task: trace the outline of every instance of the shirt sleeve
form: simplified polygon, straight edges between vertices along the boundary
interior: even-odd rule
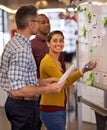
[[[41,78],[45,78],[54,77],[60,78],[63,74],[57,66],[54,61],[47,57],[44,57],[42,61],[41,60],[40,69],[40,74]],[[78,71],[73,72],[69,77],[68,77],[64,86],[64,88],[68,87],[72,84],[82,76],[80,72]]]
[[[24,87],[26,85],[26,81],[25,81],[26,79],[27,74],[28,76],[27,68],[29,67],[27,67],[29,63],[28,61],[29,59],[29,55],[27,51],[25,51],[23,50],[25,49],[21,50],[12,55],[10,61],[9,65],[9,69],[8,76],[10,81],[11,89],[18,89]]]

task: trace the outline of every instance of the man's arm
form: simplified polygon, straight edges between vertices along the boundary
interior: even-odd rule
[[[50,83],[52,84],[48,84],[45,86],[40,86],[42,87],[38,86],[33,86],[27,85],[20,89],[15,90],[11,90],[10,94],[13,96],[18,96],[29,97],[41,94],[57,93],[59,93],[60,92],[64,85],[64,83],[58,85],[57,83]]]
[[[46,86],[44,85],[49,84],[53,83],[58,82],[59,79],[57,78],[51,77],[53,78],[40,79],[38,79],[39,85],[40,86]]]

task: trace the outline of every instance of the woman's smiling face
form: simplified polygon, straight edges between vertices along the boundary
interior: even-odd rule
[[[61,53],[63,51],[64,45],[64,37],[60,34],[54,34],[51,39],[49,43],[48,44],[48,45],[50,49],[50,51],[52,51],[54,53]]]

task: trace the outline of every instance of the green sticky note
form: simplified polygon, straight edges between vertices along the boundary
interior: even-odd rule
[[[83,25],[82,30],[83,36],[86,37],[87,30],[86,29],[85,25]]]
[[[103,21],[102,22],[105,27],[107,24],[107,17],[104,17]]]
[[[87,17],[89,22],[91,21],[92,15],[90,11],[87,11],[86,14]]]
[[[86,85],[88,86],[92,86],[94,82],[94,72],[92,71],[91,70],[88,74],[89,77],[86,81]]]

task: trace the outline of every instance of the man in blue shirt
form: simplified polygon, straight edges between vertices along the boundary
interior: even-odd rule
[[[37,125],[38,120],[37,119],[38,113],[37,107],[34,106],[40,105],[38,103],[38,96],[39,94],[58,93],[61,89],[65,83],[58,85],[56,82],[59,80],[55,78],[43,79],[37,79],[37,69],[34,58],[32,54],[31,44],[29,40],[30,35],[35,35],[39,25],[38,26],[37,14],[37,10],[34,6],[30,5],[28,6],[23,6],[17,10],[15,17],[17,28],[17,32],[13,38],[7,43],[4,49],[4,51],[1,58],[0,71],[0,85],[3,89],[9,93],[9,95],[6,101],[5,105],[5,109],[7,117],[11,124],[11,129],[14,130],[38,130]],[[51,88],[50,86],[51,83]]]

